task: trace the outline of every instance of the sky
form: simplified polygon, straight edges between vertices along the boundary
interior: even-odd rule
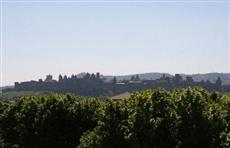
[[[67,75],[76,74],[82,72],[99,72],[105,75],[117,75],[132,74],[150,72],[184,73],[191,74],[198,73],[221,72],[230,73],[229,48],[229,1],[193,1],[189,0],[157,2],[141,1],[113,1],[107,2],[99,1],[77,2],[66,2],[59,0],[52,0],[48,2],[31,0],[25,1],[16,0],[14,1],[4,0],[1,5],[2,17],[2,33],[1,78],[1,86],[12,85],[17,82],[42,79],[48,74],[52,74],[56,79],[59,74]]]

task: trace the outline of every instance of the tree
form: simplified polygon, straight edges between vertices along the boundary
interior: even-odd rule
[[[218,77],[216,81],[216,88],[217,86],[216,90],[221,91],[222,89],[222,82],[220,77]]]
[[[90,79],[95,80],[96,78],[95,74],[93,74],[95,73],[91,74]]]
[[[62,82],[63,80],[63,78],[61,74],[59,76],[59,82]]]
[[[135,81],[135,76],[134,75],[130,77],[132,78],[129,80],[134,81]]]
[[[22,97],[12,101],[6,101],[0,100],[0,146],[7,148],[17,147],[18,148],[42,148],[51,147],[60,148],[64,147],[73,148],[87,148],[91,147],[96,148],[166,148],[170,147],[179,148],[201,148],[205,147],[212,148],[229,148],[230,144],[230,97],[216,92],[209,92],[200,88],[188,88],[186,89],[176,89],[172,91],[167,91],[163,89],[148,90],[134,93],[128,99],[120,100],[102,100],[91,98],[84,98],[68,94],[64,95],[55,94],[48,96],[38,96]]]
[[[214,148],[218,147],[223,148],[228,148],[230,143],[229,138],[230,128],[228,123],[230,122],[230,97],[215,95],[199,88],[193,89],[190,88],[186,89],[178,89],[170,92],[160,89],[152,91],[150,90],[134,94],[127,100],[125,100],[110,102],[105,106],[103,117],[99,122],[98,126],[94,130],[83,135],[80,143],[79,148],[86,148],[90,147],[101,148],[121,148],[125,147],[140,148],[166,148],[170,147],[185,148],[193,148],[195,147],[200,148],[205,147]]]
[[[88,80],[89,80],[91,76],[90,75],[89,73],[85,73],[87,74],[82,78]]]
[[[66,75],[64,75],[64,79],[63,77],[64,81],[65,81],[69,80],[68,79]]]
[[[100,79],[100,73],[98,71],[96,74],[96,78],[99,79]]]
[[[0,115],[0,135],[3,139],[6,148],[10,148],[16,146],[26,148],[43,148],[48,147],[63,148],[61,147],[75,148],[79,144],[79,140],[82,134],[88,130],[92,130],[97,124],[101,103],[95,99],[83,100],[76,96],[68,95],[51,95],[53,96],[39,97],[24,97],[10,105],[6,107]],[[0,104],[0,113],[2,108]]]
[[[139,75],[136,75],[135,77],[135,81],[139,81],[140,80]]]
[[[117,80],[115,76],[113,79],[113,84],[116,84],[117,82]]]

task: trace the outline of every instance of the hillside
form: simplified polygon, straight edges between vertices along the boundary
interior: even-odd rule
[[[219,77],[221,78],[223,85],[230,84],[230,73],[208,73],[206,74],[179,74],[184,78],[186,78],[186,76],[191,76],[195,81],[208,80],[214,83],[217,79]],[[139,74],[125,75],[115,76],[117,79],[118,80],[126,80],[131,79],[131,77],[135,75],[139,75],[140,79],[150,80],[154,80],[158,79],[164,75],[162,74],[164,74],[169,77],[171,77],[174,75],[167,73],[162,73],[155,72],[151,73],[145,73]],[[107,80],[112,80],[114,76],[104,76]]]

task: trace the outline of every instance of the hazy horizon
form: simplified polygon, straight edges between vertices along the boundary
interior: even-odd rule
[[[122,75],[142,73],[148,73],[152,71],[167,73],[184,73],[188,74],[218,72],[223,73],[230,73],[229,46],[229,1],[212,2],[208,3],[195,1],[174,3],[170,2],[146,3],[126,3],[118,2],[104,3],[96,1],[78,3],[64,2],[56,3],[55,1],[47,2],[11,2],[6,0],[2,2],[2,59],[2,86],[11,85],[16,81],[38,80],[51,73],[56,79],[59,74],[71,75],[83,72],[88,72],[92,73],[99,72],[105,75]]]
[[[196,75],[211,74],[215,73],[222,74],[230,74],[230,72],[226,73],[219,72],[215,72],[201,73],[178,73],[162,72],[150,72],[138,73],[134,73],[118,74],[106,74],[98,72],[101,74],[101,75],[106,76],[118,76],[116,77],[125,76],[135,75],[140,74],[138,75],[143,74],[159,73],[165,74],[176,75],[174,74],[189,75]],[[48,75],[52,75],[54,80],[58,80],[58,78],[61,74],[64,78],[65,74],[67,77],[71,77],[71,75],[76,75],[85,73],[94,74],[92,73],[96,74],[97,72],[81,72],[79,73],[75,73],[68,75],[64,73],[61,73],[57,75],[56,74],[54,75],[51,73],[49,73],[40,77],[29,79],[25,79],[20,81],[16,81],[14,82],[19,82],[19,83],[23,82],[32,81],[38,81],[40,79],[45,80],[46,76]],[[13,82],[12,84],[4,85],[3,86],[3,87],[7,86],[11,86],[15,84]]]

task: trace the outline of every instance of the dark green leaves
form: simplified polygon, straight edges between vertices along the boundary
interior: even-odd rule
[[[213,92],[207,92],[206,90],[198,88],[193,89],[188,88],[186,89],[178,89],[170,92],[162,89],[150,90],[134,93],[129,99],[113,101],[109,100],[87,99],[71,95],[61,95],[55,94],[50,96],[38,97],[27,97],[21,98],[13,102],[0,102],[0,147],[9,148],[15,147],[22,148],[83,148],[179,148],[202,148],[206,147],[211,148],[230,148],[230,97]]]

